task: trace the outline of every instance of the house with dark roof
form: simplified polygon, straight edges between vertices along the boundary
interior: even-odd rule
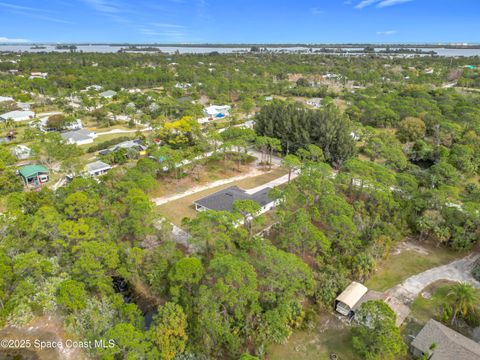
[[[410,350],[416,358],[420,358],[424,357],[430,360],[480,360],[480,344],[470,339],[442,324],[432,319],[430,319],[413,341],[410,346]]]
[[[274,200],[269,197],[269,194],[272,189],[267,187],[251,194],[237,186],[232,186],[193,202],[197,211],[215,210],[213,211],[232,211],[234,202],[238,200],[252,200],[257,202],[262,207],[258,215],[262,214],[274,208],[277,204],[278,200]]]

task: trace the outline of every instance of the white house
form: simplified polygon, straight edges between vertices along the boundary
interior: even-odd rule
[[[46,79],[48,77],[48,73],[38,72],[32,72],[29,78],[30,79],[38,79],[36,78],[42,79]]]
[[[92,90],[99,91],[103,89],[103,87],[99,85],[90,85],[85,88],[86,91]]]
[[[0,96],[0,103],[3,102],[13,101],[15,100],[11,97]]]
[[[94,132],[86,129],[82,129],[78,130],[65,132],[60,134],[64,141],[69,144],[83,145],[87,144],[91,144],[97,136],[98,135]]]
[[[30,148],[24,145],[21,144],[16,146],[12,149],[12,154],[19,160],[23,160],[28,159],[31,155],[32,152]]]
[[[185,90],[191,87],[193,85],[189,83],[176,83],[175,88],[181,89]]]
[[[101,161],[96,161],[86,165],[86,172],[90,175],[96,177],[104,174],[113,168],[110,165],[105,163]]]
[[[211,105],[211,106],[204,108],[204,112],[207,117],[223,118],[224,117],[229,115],[229,111],[231,110],[231,106],[227,105],[219,106],[215,105]]]
[[[113,98],[113,97],[118,93],[112,90],[108,90],[108,91],[103,92],[99,94],[100,96],[104,98],[109,99]]]
[[[4,114],[0,115],[0,121],[4,121],[11,120],[18,122],[33,119],[35,116],[35,112],[31,111],[28,111],[16,110],[14,111],[8,112]]]
[[[321,98],[310,98],[312,99],[308,99],[306,102],[307,105],[317,108],[319,108],[323,105],[321,105],[323,99]]]
[[[82,119],[77,119],[73,121],[65,126],[65,129],[70,131],[79,130],[83,128],[83,124],[81,120]]]
[[[45,132],[53,130],[48,128],[48,124],[49,116],[44,116],[46,117],[43,117],[38,120],[33,121],[28,124],[31,125],[29,126],[38,128],[40,131]],[[79,130],[83,128],[83,124],[81,120],[77,119],[64,126],[63,130],[67,130],[72,131]]]

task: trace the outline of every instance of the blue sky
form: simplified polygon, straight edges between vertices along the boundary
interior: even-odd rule
[[[17,42],[118,42],[206,43],[306,43],[405,42],[418,43],[459,42],[480,43],[480,0],[168,0],[0,0],[0,43]]]

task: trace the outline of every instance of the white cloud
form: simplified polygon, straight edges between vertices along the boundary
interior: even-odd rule
[[[410,2],[414,0],[362,0],[362,1],[358,3],[354,8],[361,9],[372,5],[376,5],[377,8],[382,8]]]
[[[173,28],[178,29],[185,28],[185,26],[176,24],[162,23],[154,23],[153,26],[163,28]]]
[[[0,37],[0,43],[25,43],[29,42],[29,40],[17,38],[14,38]]]
[[[381,35],[385,36],[397,34],[399,32],[396,30],[388,30],[386,31],[379,31],[375,34],[380,35]]]
[[[38,11],[42,11],[41,9],[24,6],[18,5],[2,2],[0,2],[0,6],[6,8],[14,10],[23,10]]]
[[[380,8],[381,8],[395,5],[410,2],[414,0],[383,0],[376,6]]]
[[[84,0],[85,4],[86,3],[92,7],[96,10],[100,12],[107,13],[111,14],[120,12],[120,10],[118,6],[114,3],[110,1],[104,0]]]
[[[363,0],[355,6],[355,8],[360,9],[364,8],[365,7],[369,6],[378,2],[380,0]]]

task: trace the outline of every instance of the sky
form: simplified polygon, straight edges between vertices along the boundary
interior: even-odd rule
[[[480,0],[0,0],[0,43],[38,42],[113,43],[446,43],[455,42],[480,43]]]

